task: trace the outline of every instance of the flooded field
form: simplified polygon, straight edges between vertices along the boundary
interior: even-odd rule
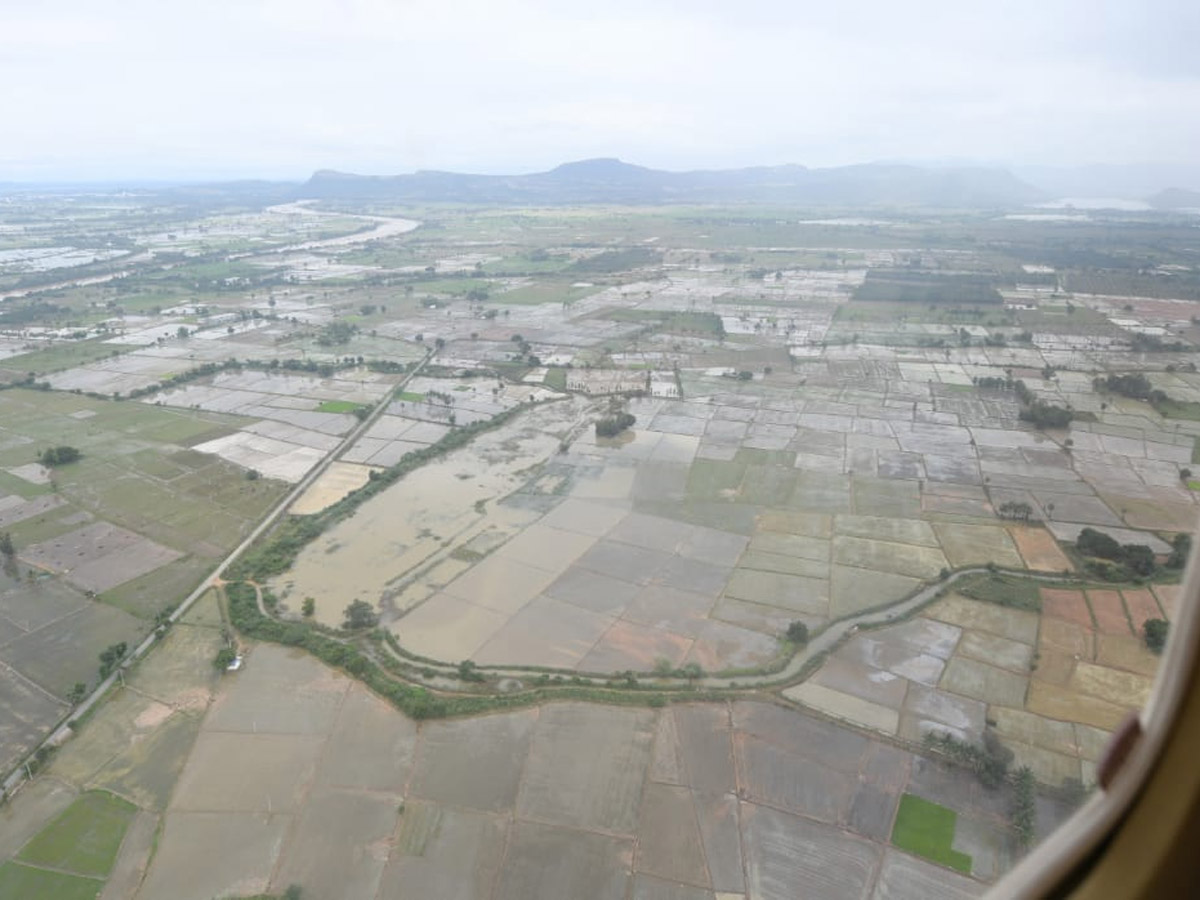
[[[317,621],[339,626],[345,606],[357,598],[405,609],[424,584],[414,576],[443,560],[450,560],[454,551],[483,532],[509,536],[536,517],[538,512],[496,502],[523,487],[534,469],[556,453],[560,442],[579,422],[585,408],[583,401],[568,400],[541,405],[524,413],[496,431],[483,434],[469,446],[428,464],[360,507],[353,516],[326,532],[300,555],[291,571],[272,585],[284,602],[296,609],[303,597],[315,597]]]

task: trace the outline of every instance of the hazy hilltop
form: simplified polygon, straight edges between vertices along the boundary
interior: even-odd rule
[[[1142,200],[1171,187],[1200,191],[1200,164],[1135,163],[1131,164],[1100,164],[1069,166],[1013,166],[1016,176],[1058,198],[1069,197],[1105,197]]]
[[[761,202],[848,206],[986,207],[1021,205],[1047,198],[1046,194],[1002,169],[978,167],[944,168],[875,164],[812,169],[799,165],[674,172],[646,168],[608,157],[563,164],[547,172],[507,176],[428,171],[392,176],[367,176],[326,170],[315,173],[301,190],[302,196],[323,199],[383,198],[414,202],[448,201],[516,205],[599,203],[651,204],[679,202]]]
[[[1168,188],[1157,193],[1147,199],[1148,203],[1156,209],[1172,210],[1183,209],[1200,209],[1200,191],[1180,188]]]

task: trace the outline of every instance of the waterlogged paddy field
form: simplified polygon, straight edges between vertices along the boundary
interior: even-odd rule
[[[470,445],[422,467],[358,509],[352,517],[336,525],[303,550],[292,569],[271,584],[288,608],[298,609],[303,597],[316,599],[316,620],[338,626],[345,606],[357,598],[402,610],[428,597],[429,589],[470,566],[470,544],[496,546],[538,517],[547,500],[530,497],[530,504],[501,504],[497,502],[527,485],[530,472],[557,452],[560,440],[581,424],[588,405],[582,400],[571,399],[539,405],[498,429],[478,436]]]
[[[411,722],[357,683],[298,651],[271,645],[251,647],[244,670],[215,682],[206,658],[137,676],[139,685],[105,706],[55,758],[48,773],[1,811],[0,861],[16,856],[42,826],[70,804],[75,791],[99,787],[129,799],[137,809],[115,859],[105,898],[197,900],[280,891],[294,882],[315,898],[493,898],[570,897],[576,900],[639,898],[792,898],[800,884],[824,898],[973,897],[1009,865],[1006,792],[985,792],[973,777],[794,709],[761,702],[677,706],[656,710],[567,703],[464,720]],[[967,875],[904,853],[889,843],[900,799],[906,792],[957,812],[953,847],[971,859]],[[216,634],[202,610],[181,639],[188,648]],[[1061,820],[1063,809],[1039,800],[1039,834]],[[160,682],[174,686],[165,693],[141,695]]]
[[[247,480],[242,469],[195,450],[194,445],[230,432],[245,420],[220,415],[172,410],[42,391],[10,390],[0,394],[0,530],[10,533],[16,549],[16,572],[0,574],[0,767],[5,769],[30,749],[67,712],[66,697],[76,683],[95,683],[100,654],[109,645],[124,642],[133,647],[151,628],[155,614],[178,603],[281,495],[285,485],[271,479]],[[49,470],[38,464],[37,452],[61,444],[78,448],[81,460]]]
[[[343,607],[356,598],[379,604],[405,650],[449,663],[469,658],[482,665],[533,665],[597,673],[697,664],[709,672],[753,668],[774,662],[782,651],[779,638],[793,620],[817,630],[834,621],[898,601],[949,569],[989,564],[1058,573],[1072,566],[1057,544],[1087,525],[1106,526],[1117,537],[1168,549],[1158,537],[1126,526],[1129,508],[1111,499],[1116,491],[1157,493],[1157,525],[1194,514],[1195,502],[1177,474],[1189,451],[1174,434],[1144,430],[1137,441],[1077,432],[1078,443],[1141,455],[1123,457],[1064,447],[1059,437],[1018,429],[1012,400],[963,399],[881,367],[829,363],[798,385],[794,376],[771,377],[734,392],[726,379],[696,375],[691,400],[631,400],[638,424],[617,439],[598,441],[585,426],[562,453],[559,445],[574,424],[591,420],[578,399],[545,407],[408,476],[306,549],[293,569],[273,584],[292,609],[311,595],[321,622],[338,625]],[[1024,501],[1050,519],[1046,525],[1004,522],[995,513],[1007,501]],[[416,399],[395,418],[431,414]]]

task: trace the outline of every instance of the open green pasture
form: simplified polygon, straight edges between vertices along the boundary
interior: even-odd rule
[[[599,286],[583,287],[573,286],[573,282],[550,279],[545,279],[504,292],[493,294],[491,299],[497,303],[517,305],[536,305],[546,303],[572,303],[600,290]]]

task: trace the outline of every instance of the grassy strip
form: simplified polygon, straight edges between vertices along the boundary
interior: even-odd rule
[[[288,516],[275,528],[257,542],[228,569],[230,580],[264,581],[289,569],[304,546],[337,522],[348,517],[361,505],[419,467],[449,452],[464,446],[480,433],[500,427],[525,409],[523,405],[503,412],[491,419],[452,429],[434,444],[409,452],[395,465],[382,471],[372,471],[367,483],[324,510],[311,516]]]
[[[952,848],[956,825],[957,815],[955,811],[907,793],[902,796],[891,838],[892,844],[899,848],[967,874],[971,873],[971,857]]]
[[[954,585],[954,590],[963,596],[1021,610],[1040,611],[1041,607],[1040,591],[1037,583],[1031,579],[996,573],[987,573],[962,579]]]
[[[318,406],[317,411],[324,413],[354,413],[356,410],[366,408],[361,404],[344,400],[325,400]]]
[[[129,802],[103,791],[94,791],[82,795],[31,840],[17,856],[20,861],[33,865],[65,870],[87,876],[105,877],[110,872],[126,830],[136,811]]]
[[[1200,403],[1192,401],[1185,401],[1167,398],[1154,403],[1155,410],[1165,418],[1192,421],[1200,421]]]

